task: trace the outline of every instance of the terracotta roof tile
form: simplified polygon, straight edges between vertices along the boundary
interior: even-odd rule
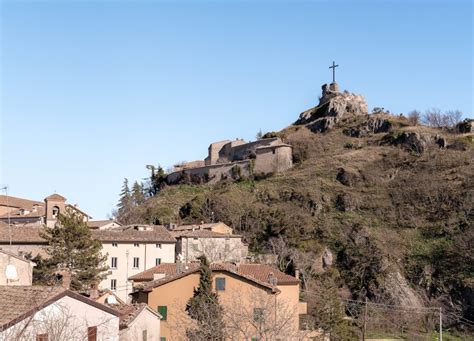
[[[68,200],[64,197],[56,193],[53,194],[48,196],[44,199],[47,200],[45,199],[54,200],[64,201]]]
[[[11,226],[12,237],[12,241],[16,243],[35,243],[44,244],[47,242],[42,238],[40,237],[40,233],[44,229],[40,227],[29,227],[23,226],[19,227],[15,226]],[[10,229],[6,223],[0,222],[0,243],[5,243],[10,241],[9,231]]]
[[[175,230],[170,233],[176,238],[184,237],[197,238],[241,238],[241,235],[234,235],[215,232],[208,230],[196,230],[192,231],[188,230],[177,231]]]
[[[87,225],[91,228],[99,228],[106,225],[113,223],[114,223],[120,226],[121,224],[114,220],[91,220],[87,222]]]
[[[19,208],[31,209],[34,205],[44,205],[44,202],[37,201],[10,196],[1,195],[0,196],[0,206],[12,207]],[[7,203],[8,200],[8,205]]]
[[[61,287],[31,286],[2,286],[0,293],[0,307],[2,307],[2,312],[0,315],[0,331],[4,325],[14,320],[20,316],[27,313],[33,309],[40,306],[57,295],[65,291],[65,289]]]
[[[298,279],[290,275],[283,273],[273,266],[260,264],[242,264],[238,265],[231,263],[214,263],[210,265],[212,271],[226,271],[245,278],[264,286],[274,288],[269,284],[269,279],[272,275],[277,281],[277,285],[296,284],[301,283]],[[143,288],[149,290],[155,287],[185,276],[198,271],[199,267],[198,261],[186,264],[181,264],[182,272],[178,274],[176,263],[164,263],[130,277],[129,279],[139,282],[147,281]],[[163,274],[166,275],[162,278],[154,280],[154,274]],[[188,268],[184,268],[186,265]]]
[[[102,242],[151,242],[149,243],[158,242],[169,242],[174,243],[176,240],[167,229],[162,226],[154,225],[132,225],[128,226],[123,226],[106,230],[95,230],[91,231],[93,236]]]

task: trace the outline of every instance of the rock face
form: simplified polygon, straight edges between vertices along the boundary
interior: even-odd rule
[[[322,85],[322,96],[318,106],[301,113],[299,119],[294,123],[298,125],[307,125],[313,132],[323,132],[331,128],[345,116],[348,115],[368,115],[368,106],[363,96],[350,93],[346,91],[342,93],[338,91],[338,87],[336,83]]]
[[[374,134],[391,132],[392,128],[392,123],[387,119],[380,117],[374,116],[376,117],[371,117],[365,122],[361,125],[357,127],[352,127],[343,131],[345,135],[352,137],[363,137],[369,134],[373,133]]]
[[[472,119],[466,119],[461,122],[457,124],[455,128],[457,132],[464,134],[465,133],[473,133],[474,131],[474,120]]]

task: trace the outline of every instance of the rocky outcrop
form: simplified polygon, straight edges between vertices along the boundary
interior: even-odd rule
[[[353,137],[358,137],[356,138],[364,137],[372,133],[374,134],[383,133],[387,133],[391,131],[393,126],[391,122],[387,119],[382,117],[378,117],[374,116],[376,117],[371,117],[366,121],[362,124],[356,127],[352,127],[347,129],[344,129],[343,133],[348,136]]]
[[[355,174],[343,168],[339,168],[336,176],[336,180],[338,181],[342,184],[350,187],[352,186],[359,181],[359,177]]]
[[[473,133],[474,131],[474,120],[472,119],[466,119],[461,122],[460,122],[456,125],[455,130],[456,132],[464,134],[465,133]]]
[[[396,135],[392,134],[388,134],[382,139],[381,144],[388,144],[400,147],[408,151],[412,152],[416,154],[422,154],[431,146],[435,146],[439,148],[444,149],[448,147],[448,144],[446,138],[439,134],[433,135],[426,134],[414,131],[405,131]]]
[[[314,132],[324,132],[331,128],[345,116],[350,115],[368,115],[368,106],[363,96],[350,93],[346,91],[342,93],[338,91],[337,84],[328,85],[326,84],[322,86],[323,93],[318,106],[301,113],[299,119],[294,123],[297,125],[306,125]]]

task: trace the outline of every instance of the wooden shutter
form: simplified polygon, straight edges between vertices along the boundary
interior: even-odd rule
[[[88,341],[97,341],[97,326],[92,326],[94,327],[88,327]]]

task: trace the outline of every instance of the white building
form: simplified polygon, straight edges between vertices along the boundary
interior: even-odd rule
[[[146,270],[162,263],[171,263],[175,262],[175,250],[176,240],[164,226],[143,225],[134,225],[102,230],[92,230],[93,237],[101,241],[102,245],[102,252],[107,255],[107,264],[109,267],[107,278],[100,283],[99,289],[109,289],[115,292],[117,296],[125,302],[129,299],[128,294],[132,293],[132,286],[128,279],[132,275]]]
[[[39,341],[58,340],[119,341],[119,315],[118,311],[73,292],[60,287],[32,286],[1,286],[0,291],[0,306],[2,310],[0,317],[0,341],[15,340],[35,340]]]

